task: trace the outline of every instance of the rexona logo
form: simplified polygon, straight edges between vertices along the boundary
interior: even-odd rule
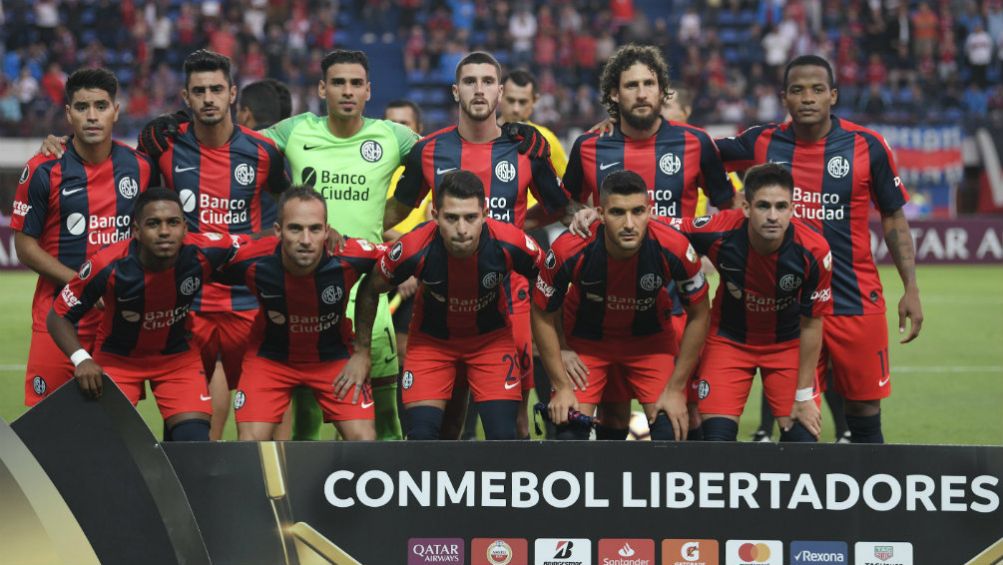
[[[462,565],[466,564],[464,540],[459,538],[411,538],[408,542],[408,556],[407,565],[442,564],[455,564]]]
[[[655,565],[655,547],[654,540],[648,539],[600,539],[598,546],[598,565]]]
[[[838,564],[849,564],[848,546],[845,542],[831,541],[793,541],[790,547],[790,565]]]
[[[471,565],[528,565],[528,543],[526,539],[508,538],[474,538],[471,542]]]
[[[726,565],[783,565],[783,546],[781,541],[775,540],[727,540],[726,545]]]
[[[855,565],[913,565],[913,551],[912,544],[907,542],[857,542],[854,546]]]
[[[592,565],[591,541],[587,539],[555,538],[540,538],[535,540],[534,547],[535,565]]]
[[[662,565],[719,565],[719,545],[716,540],[698,539],[664,539],[662,543]]]

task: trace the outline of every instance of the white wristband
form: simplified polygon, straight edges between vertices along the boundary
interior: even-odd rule
[[[796,391],[795,400],[799,402],[811,400],[815,398],[815,393],[813,387],[807,387],[805,388],[797,389]]]
[[[81,348],[71,354],[69,358],[75,367],[82,363],[83,361],[91,359],[91,357],[87,351]]]

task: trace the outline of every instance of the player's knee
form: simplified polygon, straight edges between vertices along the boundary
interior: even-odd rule
[[[596,440],[615,440],[617,441],[626,440],[629,433],[629,427],[617,427],[605,424],[596,426]]]
[[[881,421],[880,412],[876,414],[867,416],[858,416],[847,414],[846,419],[847,425],[851,433],[851,443],[884,443]]]
[[[780,434],[780,442],[794,442],[813,443],[817,441],[815,437],[799,422],[793,422],[789,430],[785,431],[782,427]]]
[[[723,417],[704,418],[701,427],[704,441],[737,441],[738,422]]]
[[[690,427],[687,434],[687,441],[703,441],[704,439],[702,425],[702,423],[698,423],[697,427]]]
[[[577,423],[570,423],[556,426],[556,439],[561,440],[579,440],[586,441],[589,439],[590,431],[590,427]]]
[[[210,422],[207,420],[196,418],[194,419],[184,420],[171,427],[169,431],[169,435],[172,441],[209,441]]]
[[[480,416],[486,439],[491,440],[514,440],[516,436],[516,421],[520,402],[507,400],[496,400],[476,403],[477,411]]]
[[[659,412],[654,421],[649,426],[651,440],[662,441],[675,441],[675,433],[672,425],[667,416],[664,412]]]
[[[440,431],[444,410],[431,406],[415,406],[406,409],[407,417],[407,431],[406,435],[408,440],[436,440],[440,439]]]

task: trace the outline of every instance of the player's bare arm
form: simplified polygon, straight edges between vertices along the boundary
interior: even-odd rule
[[[659,399],[653,406],[648,414],[649,424],[653,423],[659,412],[664,412],[672,424],[676,441],[684,441],[688,433],[689,421],[687,406],[686,384],[696,365],[699,355],[707,336],[710,320],[710,306],[706,295],[699,302],[683,306],[687,315],[687,319],[674,369],[665,389]]]
[[[53,156],[61,158],[65,152],[65,144],[69,142],[69,136],[57,136],[49,134],[44,138],[39,150],[41,154],[48,157]]]
[[[901,340],[901,343],[908,343],[914,340],[920,333],[923,321],[923,316],[916,273],[915,247],[903,209],[901,208],[890,214],[882,215],[882,228],[884,232],[886,244],[903,283],[904,293],[898,304],[898,319],[899,333],[903,334],[906,330],[906,318],[910,321],[909,333]]]
[[[560,342],[557,328],[561,311],[547,312],[533,303],[531,313],[531,320],[534,339],[545,367],[552,380],[554,391],[551,397],[548,409],[550,417],[555,425],[567,424],[569,409],[578,410],[578,402],[574,392],[574,386],[563,361]]]
[[[585,390],[588,384],[588,376],[589,372],[588,368],[578,355],[569,345],[566,340],[563,326],[560,322],[562,315],[557,315],[556,320],[555,329],[557,333],[560,347],[562,362],[572,382],[573,390]]]
[[[102,393],[102,379],[103,369],[86,353],[77,336],[76,331],[72,323],[57,314],[54,310],[50,310],[46,320],[47,328],[54,341],[75,365],[74,375],[82,391],[88,396],[95,399],[99,398]]]
[[[38,274],[61,286],[66,284],[76,275],[75,271],[65,266],[57,259],[45,251],[39,244],[38,239],[19,231],[15,231],[15,250],[20,261]]]
[[[414,208],[402,202],[396,198],[389,198],[386,203],[383,224],[383,229],[388,230],[402,221],[409,215]]]
[[[587,238],[591,236],[590,226],[601,216],[595,208],[588,206],[582,206],[574,215],[568,226],[570,232],[582,238]]]
[[[790,421],[784,431],[789,431],[794,422],[800,422],[817,440],[820,436],[822,425],[821,413],[815,401],[817,394],[814,390],[814,384],[817,366],[822,344],[822,336],[823,318],[802,316],[800,320],[799,359],[799,365],[797,385],[797,393],[791,412]]]
[[[343,399],[354,386],[352,403],[357,404],[364,383],[369,377],[371,365],[371,344],[372,330],[377,312],[380,294],[390,291],[395,287],[382,275],[377,264],[372,272],[361,281],[356,299],[354,319],[355,323],[355,337],[352,354],[341,373],[334,380],[334,392],[339,399]]]

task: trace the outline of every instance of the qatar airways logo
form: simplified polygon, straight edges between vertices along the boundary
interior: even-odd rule
[[[846,220],[846,208],[849,203],[843,203],[838,194],[831,194],[813,190],[808,190],[795,186],[793,193],[793,209],[795,217],[804,220],[833,221]]]

